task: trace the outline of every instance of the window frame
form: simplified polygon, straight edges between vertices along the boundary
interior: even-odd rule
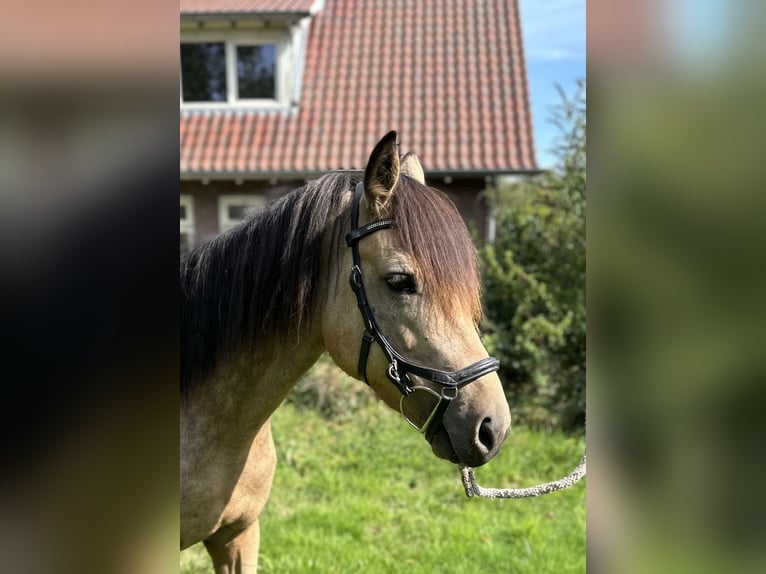
[[[218,197],[218,221],[219,233],[223,233],[241,223],[242,219],[232,219],[229,217],[228,208],[232,206],[243,205],[248,209],[256,208],[260,210],[266,207],[267,201],[263,195],[259,194],[223,194]]]
[[[226,101],[221,102],[207,101],[186,102],[183,98],[183,73],[179,62],[180,105],[182,109],[206,109],[210,110],[240,107],[274,109],[289,107],[289,35],[287,31],[229,32],[204,31],[202,32],[182,32],[179,45],[189,43],[220,43],[224,45],[226,74]],[[238,89],[237,56],[237,47],[260,46],[271,45],[275,46],[274,71],[274,98],[239,98]]]
[[[180,197],[179,209],[180,231],[180,235],[186,234],[188,238],[187,242],[190,250],[194,248],[195,244],[195,237],[196,233],[195,224],[194,197],[188,194],[181,194]],[[180,206],[184,207],[186,211],[186,217],[182,219],[180,216]]]

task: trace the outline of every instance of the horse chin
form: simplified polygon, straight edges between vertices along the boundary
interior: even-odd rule
[[[432,439],[430,444],[433,452],[437,457],[453,463],[459,463],[460,460],[455,451],[446,429],[442,425]]]

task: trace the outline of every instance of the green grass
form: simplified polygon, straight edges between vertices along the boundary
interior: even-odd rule
[[[379,402],[361,406],[353,420],[330,421],[311,409],[285,403],[273,416],[273,429],[278,455],[278,466],[271,498],[261,518],[260,573],[348,572],[383,573],[561,573],[585,571],[585,480],[571,489],[534,499],[514,500],[467,499],[456,466],[436,458],[421,436]],[[581,457],[584,439],[514,427],[499,457],[475,471],[481,486],[504,488],[531,485],[556,479],[571,471]],[[181,553],[181,573],[213,572],[204,547],[199,544]]]

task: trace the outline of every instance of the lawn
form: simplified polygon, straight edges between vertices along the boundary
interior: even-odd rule
[[[585,571],[585,480],[568,490],[533,499],[513,500],[467,499],[456,466],[434,457],[425,441],[397,415],[376,401],[358,408],[353,419],[329,420],[314,410],[287,402],[274,414],[273,429],[278,455],[278,466],[271,498],[261,518],[261,545],[259,571],[267,573],[345,572],[384,573],[560,573]],[[527,486],[556,479],[571,471],[581,457],[584,438],[514,427],[499,457],[475,471],[480,485],[501,488]],[[199,544],[181,553],[181,573],[189,574],[213,572],[203,545]]]

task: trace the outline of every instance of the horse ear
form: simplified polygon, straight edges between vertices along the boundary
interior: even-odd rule
[[[368,203],[378,216],[387,210],[400,175],[400,161],[396,141],[397,135],[396,131],[389,131],[378,143],[370,155],[364,175],[364,183],[365,193]]]
[[[413,152],[409,152],[401,159],[401,174],[409,176],[421,184],[426,186],[424,171],[418,157]]]

